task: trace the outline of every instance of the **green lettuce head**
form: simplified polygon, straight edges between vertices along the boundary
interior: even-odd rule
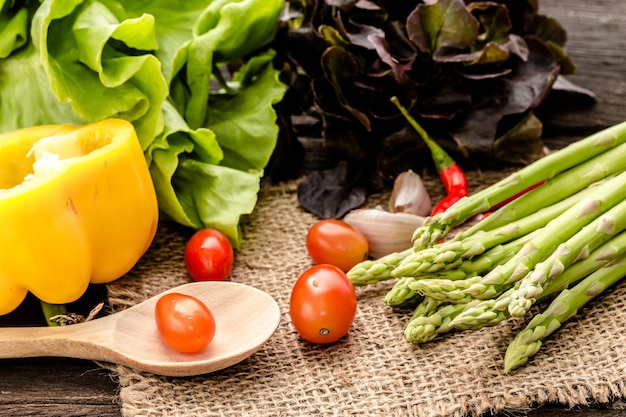
[[[286,89],[272,64],[274,53],[268,46],[277,32],[283,0],[234,0],[173,2],[169,1],[46,0],[15,3],[0,2],[0,132],[42,124],[69,123],[79,124],[114,117],[130,120],[135,127],[153,178],[162,212],[177,223],[194,228],[214,227],[226,233],[236,247],[240,242],[239,222],[242,215],[250,213],[256,204],[260,180],[276,144],[278,133],[274,105],[282,99]]]

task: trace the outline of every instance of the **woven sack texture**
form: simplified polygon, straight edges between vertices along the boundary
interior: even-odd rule
[[[526,319],[510,319],[496,326],[475,331],[448,333],[424,345],[412,345],[405,340],[402,330],[411,312],[393,311],[380,301],[393,282],[357,288],[358,310],[354,324],[348,335],[335,344],[324,346],[310,344],[300,339],[289,319],[289,295],[296,278],[311,265],[304,243],[308,228],[319,219],[298,207],[296,192],[297,180],[263,188],[255,211],[242,220],[243,242],[237,254],[231,280],[253,286],[267,292],[278,302],[282,314],[281,323],[275,334],[258,352],[236,365],[214,373],[186,378],[161,377],[122,366],[110,365],[119,380],[123,414],[129,416],[412,416],[447,417],[480,416],[486,413],[516,413],[547,403],[558,403],[569,406],[603,403],[626,396],[626,283],[620,283],[595,300],[548,339],[539,352],[521,369],[509,375],[502,372],[504,352],[515,334],[525,326]],[[115,311],[122,310],[170,288],[191,281],[184,268],[183,250],[190,231],[163,221],[151,248],[128,275],[108,286],[110,307]],[[471,192],[492,183],[506,173],[470,173],[469,180]],[[442,192],[439,179],[423,177],[435,200]],[[384,203],[389,195],[378,195],[370,197],[369,206]]]

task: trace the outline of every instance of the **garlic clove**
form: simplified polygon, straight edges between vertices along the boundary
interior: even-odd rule
[[[420,216],[426,216],[432,211],[432,202],[428,192],[426,189],[420,176],[410,169],[398,175],[395,180],[389,203],[389,210],[392,212],[400,212],[411,213]]]
[[[363,233],[368,240],[370,257],[375,258],[379,258],[390,253],[402,251],[411,247],[412,243],[412,236],[416,228],[423,224],[424,217],[410,213],[398,212],[394,213],[386,211],[380,208],[368,209],[356,209],[351,211],[345,216],[343,220]]]

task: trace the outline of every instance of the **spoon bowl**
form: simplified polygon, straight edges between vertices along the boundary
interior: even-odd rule
[[[178,286],[123,311],[83,323],[56,327],[34,327],[0,328],[0,358],[16,358],[50,356],[59,356],[110,362],[132,367],[138,370],[166,376],[191,376],[213,372],[235,364],[255,353],[273,335],[280,321],[280,311],[277,303],[270,295],[256,288],[233,282],[195,282]],[[163,343],[157,330],[154,309],[157,301],[163,294],[177,292],[193,296],[205,303],[213,313],[216,323],[216,333],[212,342],[201,352],[190,354],[176,352]]]

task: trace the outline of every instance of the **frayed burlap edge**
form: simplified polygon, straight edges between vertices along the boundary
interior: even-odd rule
[[[273,296],[281,307],[282,319],[277,332],[259,351],[239,364],[215,373],[187,378],[170,378],[139,372],[126,367],[110,365],[119,380],[123,413],[127,416],[384,416],[419,416],[442,417],[480,416],[486,413],[517,413],[547,403],[559,403],[569,407],[594,403],[606,403],[626,395],[626,284],[619,284],[593,302],[552,336],[526,366],[511,375],[502,373],[503,356],[509,341],[523,327],[525,320],[511,319],[497,326],[476,331],[451,333],[425,345],[415,346],[405,342],[402,329],[411,313],[393,311],[381,303],[381,297],[392,286],[391,281],[358,289],[359,307],[353,328],[340,342],[329,346],[317,346],[301,341],[289,320],[288,301],[292,284],[302,271],[311,265],[304,243],[307,230],[318,219],[298,207],[295,181],[262,189],[255,212],[241,221],[245,241],[238,252],[231,280],[257,287]],[[128,276],[109,285],[109,302],[113,310],[123,309],[189,280],[184,268],[183,248],[191,232],[163,221],[152,247]],[[472,173],[469,178],[472,191],[492,183],[506,173]],[[425,178],[426,183],[435,199],[443,192],[437,178]],[[386,194],[371,197],[370,206],[386,200]]]

